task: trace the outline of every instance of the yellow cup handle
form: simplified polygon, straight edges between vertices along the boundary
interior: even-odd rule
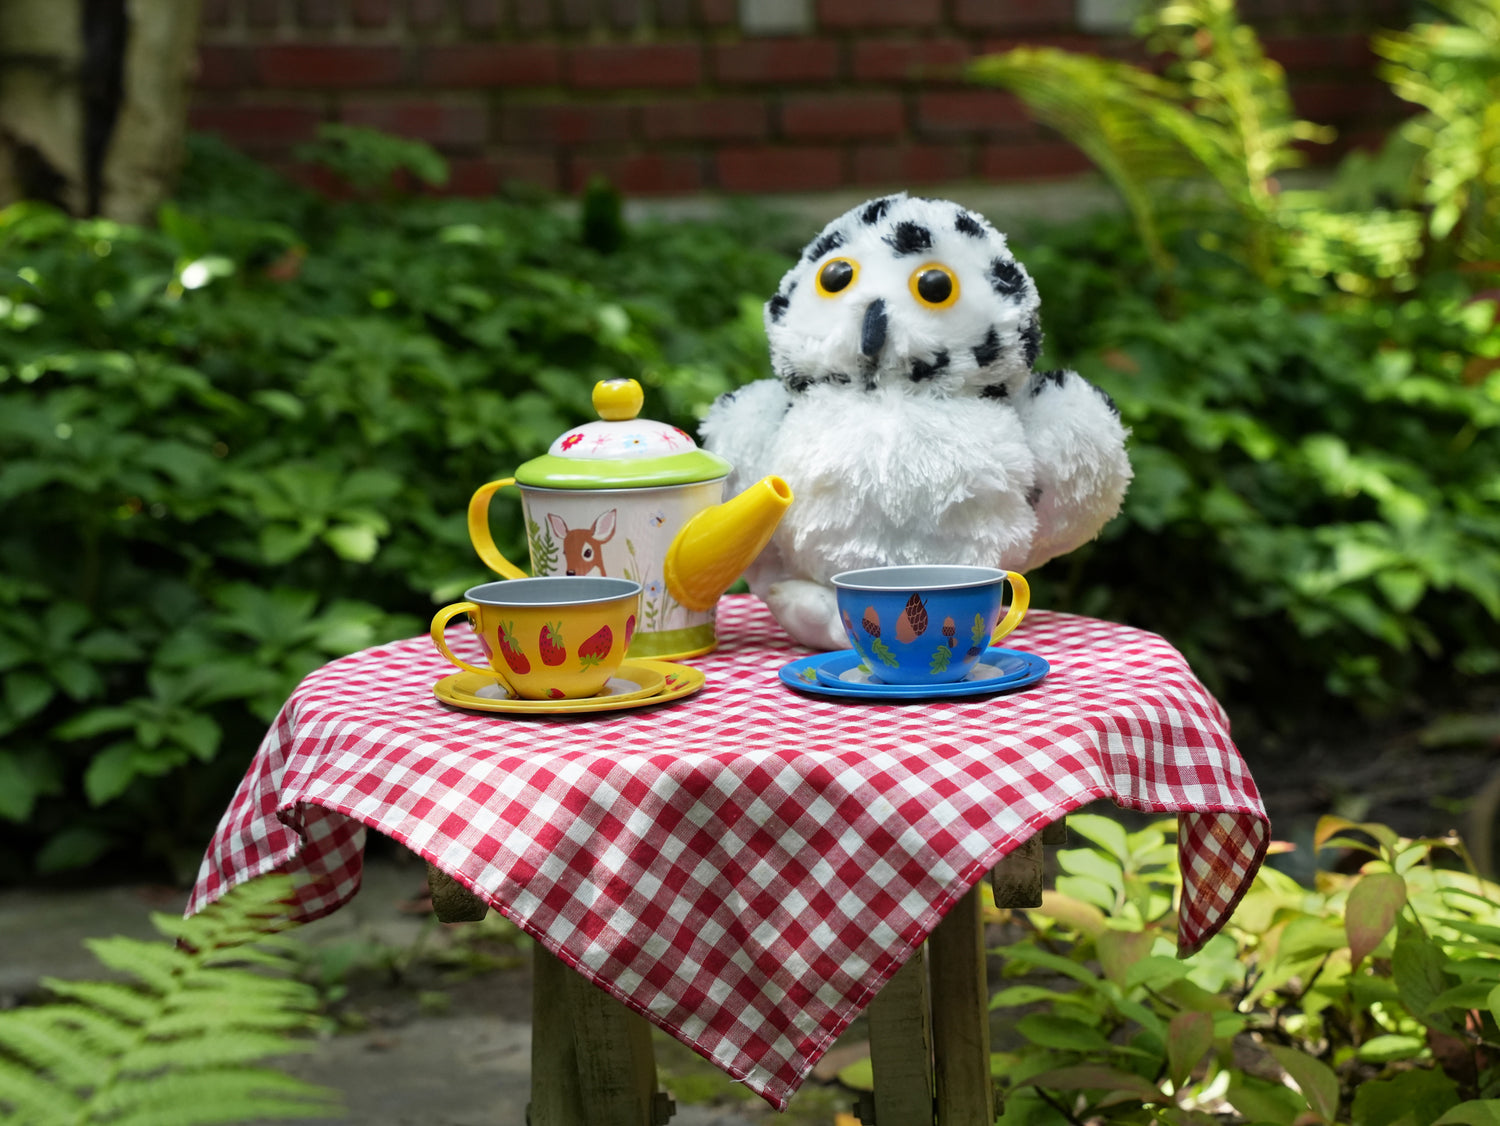
[[[1029,585],[1024,577],[1017,572],[1007,571],[1006,576],[1012,587],[1012,596],[1010,608],[1005,616],[997,625],[991,636],[989,645],[995,645],[1018,626],[1028,610],[1030,597]]]
[[[479,488],[472,496],[468,508],[468,528],[471,541],[482,562],[492,570],[508,579],[529,577],[526,572],[515,566],[500,553],[494,542],[489,525],[489,507],[493,495],[503,487],[514,485],[514,478],[506,478],[487,483]]]
[[[497,676],[496,670],[489,667],[481,668],[464,661],[453,654],[447,645],[444,634],[445,627],[452,618],[460,614],[471,612],[478,613],[479,609],[477,605],[471,602],[461,602],[441,608],[433,618],[430,629],[430,636],[435,646],[448,661],[465,670],[487,676]]]

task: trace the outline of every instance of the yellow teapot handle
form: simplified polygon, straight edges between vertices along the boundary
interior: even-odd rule
[[[514,565],[499,552],[491,533],[489,523],[489,509],[491,500],[495,493],[504,487],[514,485],[514,477],[488,482],[475,491],[469,503],[467,518],[471,542],[480,558],[490,569],[507,579],[524,578],[529,577],[526,572]]]
[[[1000,640],[1016,628],[1024,617],[1029,607],[1030,594],[1028,581],[1020,574],[1013,571],[1005,571],[1006,576],[1012,587],[1011,605],[1007,613],[993,631],[989,645],[998,645]]]

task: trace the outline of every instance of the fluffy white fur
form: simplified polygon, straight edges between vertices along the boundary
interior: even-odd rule
[[[718,400],[700,428],[706,445],[736,466],[728,486],[731,494],[770,472],[786,477],[797,498],[747,579],[795,640],[818,649],[847,647],[828,579],[841,570],[885,564],[972,563],[1026,571],[1093,538],[1118,509],[1132,472],[1124,448],[1126,434],[1108,397],[1073,372],[1032,372],[1040,337],[1037,290],[998,232],[979,216],[951,202],[896,196],[867,201],[829,224],[783,279],[764,316],[776,379],[756,382]],[[914,276],[940,264],[956,279],[959,297],[942,308],[928,307],[913,292]],[[856,265],[854,280],[837,294],[818,293],[817,272],[834,257]]]

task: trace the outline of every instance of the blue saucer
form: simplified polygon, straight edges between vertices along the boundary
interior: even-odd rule
[[[1034,684],[1046,675],[1050,667],[1046,660],[1033,654],[992,646],[981,656],[975,671],[963,680],[935,685],[901,685],[863,679],[868,673],[862,672],[859,655],[850,649],[817,654],[791,662],[778,671],[779,679],[788,686],[802,691],[834,697],[867,700],[923,700],[982,695],[1011,691]]]

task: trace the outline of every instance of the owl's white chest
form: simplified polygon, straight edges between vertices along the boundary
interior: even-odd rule
[[[823,583],[838,571],[862,566],[932,562],[1001,565],[1024,556],[1037,524],[1026,498],[1034,480],[1034,461],[1015,411],[1004,403],[972,398],[939,399],[897,387],[868,392],[856,389],[823,387],[799,396],[782,421],[770,460],[791,485],[796,497],[775,538],[791,574]]]

